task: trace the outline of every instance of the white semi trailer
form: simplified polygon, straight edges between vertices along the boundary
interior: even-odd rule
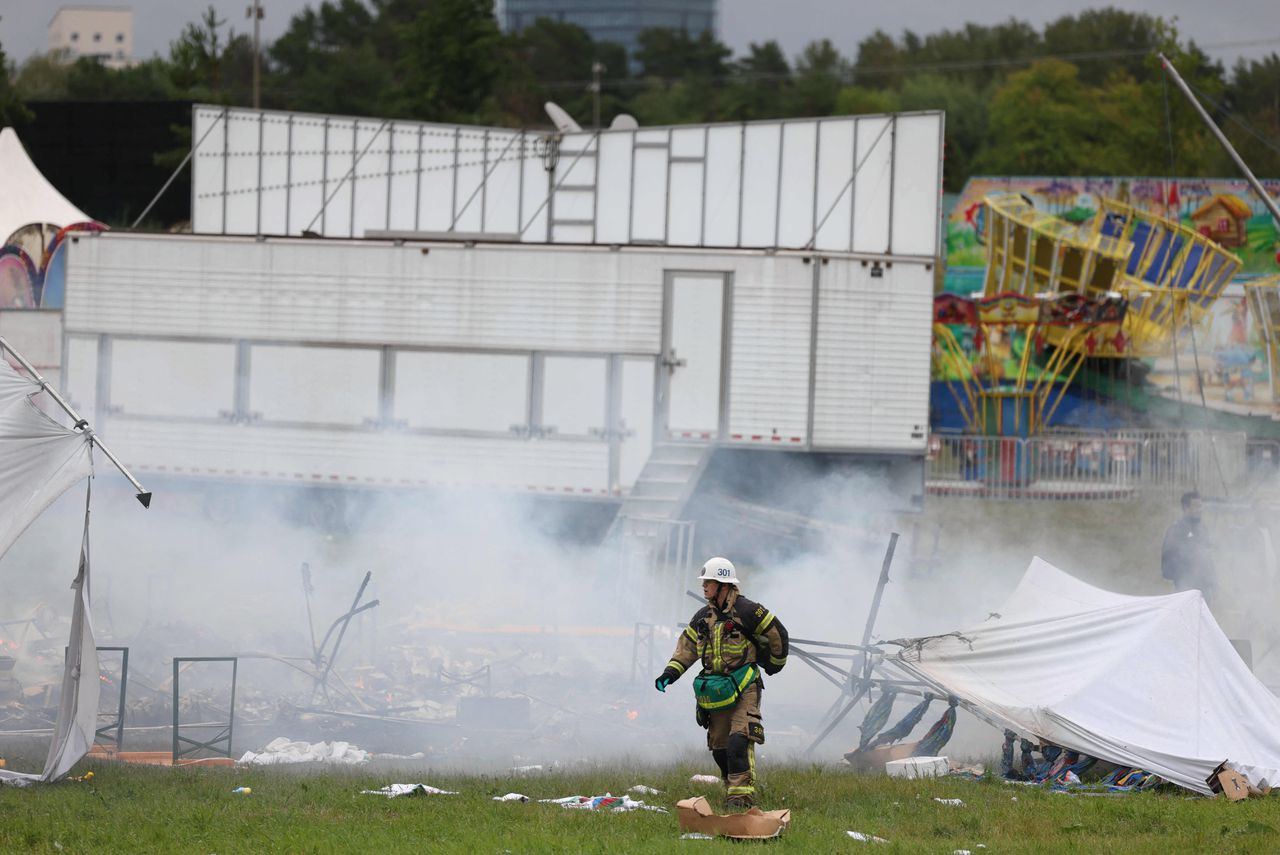
[[[473,486],[601,499],[630,493],[657,443],[678,442],[759,449],[924,455],[926,443],[933,264],[919,259],[770,251],[621,247],[576,247],[398,241],[107,234],[75,236],[68,250],[62,369],[64,389],[135,471],[203,479],[381,487]]]
[[[942,114],[918,113],[559,134],[200,106],[193,111],[193,235],[80,234],[68,245],[60,363],[63,387],[136,471],[192,481],[409,488],[455,485],[619,501],[628,516],[673,518],[716,448],[889,456],[921,467],[926,445],[931,302],[940,235]]]

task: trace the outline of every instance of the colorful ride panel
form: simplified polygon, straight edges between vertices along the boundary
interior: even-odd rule
[[[1039,211],[1021,195],[1006,193],[986,196],[985,227],[988,261],[983,290],[987,296],[1012,293],[1028,296],[1075,294],[1097,298],[1118,295],[1128,304],[1121,336],[1113,348],[1104,348],[1088,355],[1118,357],[1159,355],[1169,348],[1176,330],[1205,320],[1214,301],[1241,268],[1241,259],[1202,234],[1175,222],[1104,197],[1093,217],[1078,226]],[[1085,347],[1084,339],[1068,345],[1069,331],[1058,326],[1048,331],[1049,341],[1056,346]]]

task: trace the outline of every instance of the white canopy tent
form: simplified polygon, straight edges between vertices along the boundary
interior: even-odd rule
[[[0,558],[4,555],[25,529],[64,491],[93,474],[91,451],[95,444],[118,466],[114,456],[97,440],[92,431],[23,358],[0,337]],[[29,774],[0,768],[0,783],[23,785],[38,781],[53,781],[65,774],[92,747],[96,731],[99,694],[99,666],[89,607],[90,579],[88,524],[89,524],[88,492],[78,571],[71,587],[75,593],[70,634],[54,736],[42,772]],[[64,427],[38,408],[32,398],[44,390],[76,423],[74,427]],[[139,500],[146,506],[151,498],[122,466],[121,471],[139,490]],[[34,379],[22,375],[7,360],[11,354]]]
[[[1035,557],[1014,593],[986,622],[948,635],[916,639],[890,661],[936,688],[960,699],[978,714],[1017,733],[1108,761],[1142,769],[1189,789],[1208,795],[1207,777],[1224,759],[1256,785],[1280,785],[1280,701],[1251,674],[1196,591],[1149,597],[1121,595],[1093,587]]]
[[[20,229],[31,224],[52,225],[60,228],[74,223],[88,221],[92,219],[63,196],[34,165],[13,129],[5,128],[0,131],[0,244],[4,244]]]

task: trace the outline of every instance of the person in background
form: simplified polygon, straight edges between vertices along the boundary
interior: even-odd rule
[[[1207,602],[1211,603],[1216,592],[1216,581],[1213,554],[1213,545],[1202,521],[1202,499],[1197,491],[1188,491],[1181,496],[1182,517],[1176,521],[1167,529],[1163,542],[1161,554],[1161,572],[1163,577],[1172,582],[1176,591],[1199,590]]]

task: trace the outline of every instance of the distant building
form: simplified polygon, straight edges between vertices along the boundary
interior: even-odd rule
[[[130,7],[74,5],[60,7],[48,25],[48,51],[65,53],[72,61],[84,57],[96,59],[109,68],[123,68],[133,63],[133,12]]]
[[[1247,243],[1247,221],[1251,214],[1249,207],[1236,196],[1228,194],[1216,194],[1190,214],[1197,231],[1226,248],[1235,248],[1243,246]]]
[[[718,0],[503,0],[499,4],[499,20],[503,28],[511,33],[521,31],[543,17],[580,26],[597,41],[609,41],[622,44],[633,59],[639,47],[638,36],[645,29],[664,28],[682,30],[695,37],[705,32],[716,35]]]

